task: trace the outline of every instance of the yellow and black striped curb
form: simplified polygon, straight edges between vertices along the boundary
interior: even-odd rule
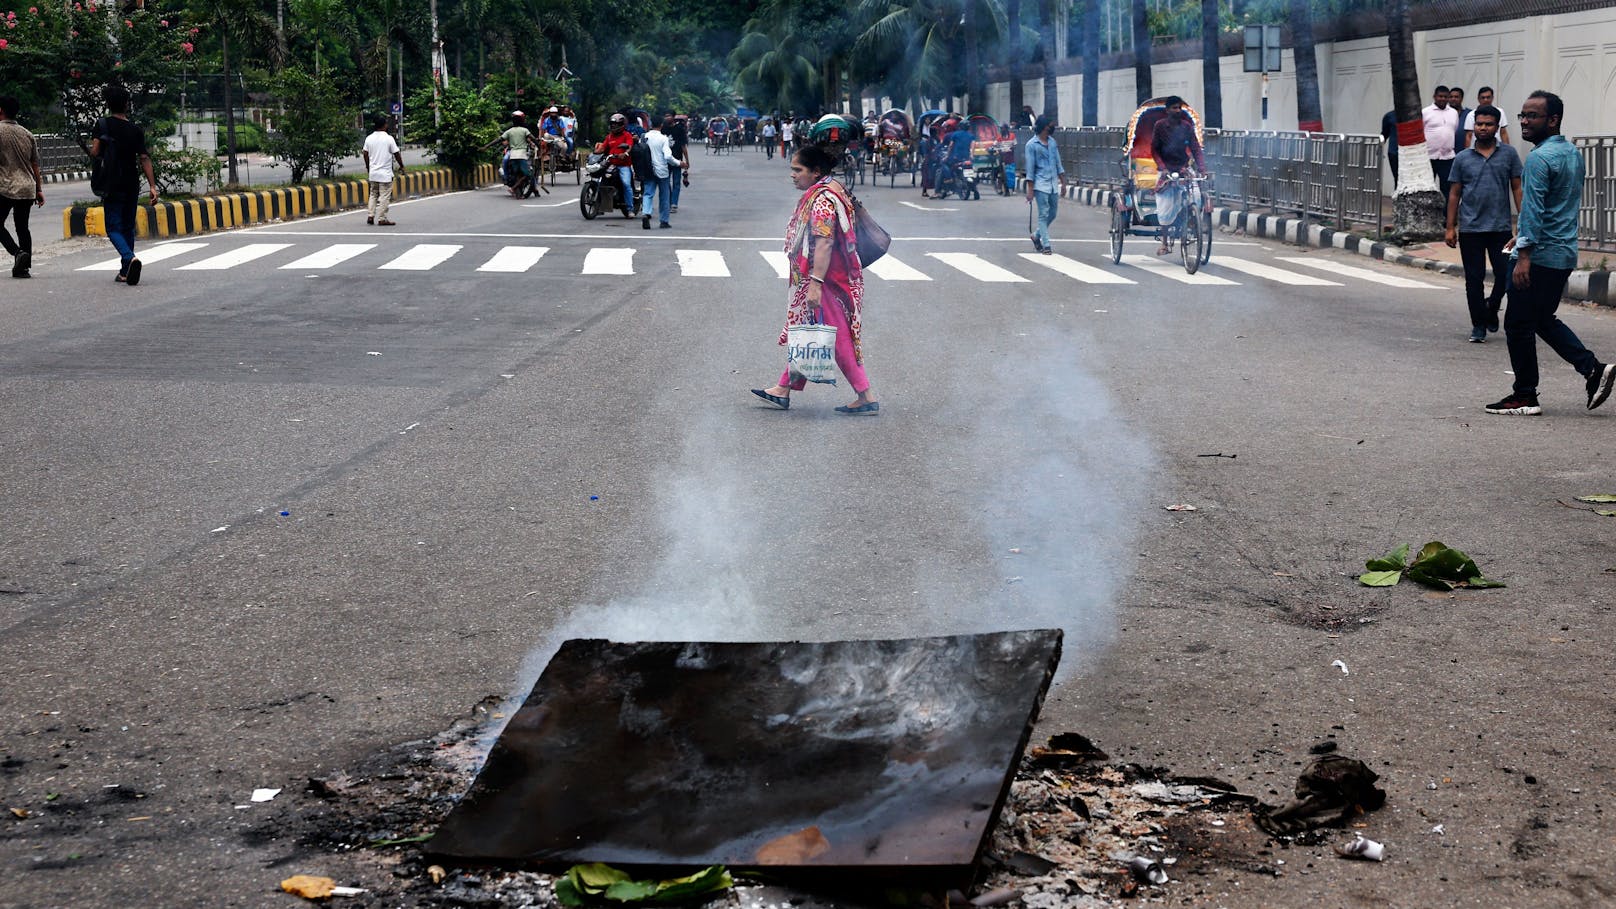
[[[368,203],[368,183],[359,180],[307,185],[298,185],[248,192],[211,195],[203,198],[136,206],[136,235],[140,238],[176,237],[362,207]],[[460,175],[446,167],[398,174],[393,184],[393,200],[397,200],[492,184],[499,178],[494,164],[478,165],[469,175]],[[64,209],[63,214],[63,237],[106,236],[103,208],[97,207]]]

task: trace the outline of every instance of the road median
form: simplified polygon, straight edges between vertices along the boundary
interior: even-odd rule
[[[178,237],[360,208],[368,202],[368,182],[355,180],[342,180],[249,191],[213,194],[204,197],[137,206],[136,233],[138,238],[161,238]],[[499,179],[493,164],[482,164],[468,174],[441,167],[405,172],[394,181],[393,197],[395,201],[487,185]],[[63,238],[106,236],[103,210],[100,206],[76,207],[67,208],[62,212]]]

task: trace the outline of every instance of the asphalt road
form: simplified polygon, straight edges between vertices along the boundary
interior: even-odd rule
[[[1385,864],[1344,862],[1324,846],[1291,848],[1279,878],[1229,868],[1169,897],[1205,906],[1574,906],[1614,901],[1612,774],[1610,525],[1572,497],[1610,492],[1616,405],[1587,414],[1579,378],[1544,350],[1543,418],[1487,416],[1480,407],[1510,390],[1504,344],[1469,345],[1459,282],[1351,256],[1220,234],[1199,284],[1169,266],[1108,263],[1102,213],[1063,203],[1054,258],[1032,257],[1021,200],[928,203],[910,189],[858,189],[897,240],[867,294],[865,353],[883,409],[877,418],[835,415],[851,391],[810,389],[779,413],[746,392],[774,381],[785,290],[772,261],[795,196],[781,161],[699,155],[673,231],[615,217],[583,221],[572,185],[527,204],[490,189],[400,203],[387,230],[349,213],[150,246],[140,287],[114,286],[104,241],[54,243],[0,299],[0,634],[9,667],[0,694],[0,803],[29,815],[0,820],[0,906],[278,906],[277,880],[321,867],[284,802],[249,803],[255,787],[286,789],[447,726],[486,696],[523,691],[561,638],[830,639],[1052,626],[1067,629],[1063,675],[1039,728],[1084,732],[1117,758],[1225,779],[1271,802],[1285,797],[1312,744],[1331,738],[1379,772],[1390,799],[1362,828],[1389,849]],[[1464,549],[1507,589],[1434,595],[1410,584],[1375,591],[1353,584],[1365,558],[1431,539]],[[1573,306],[1564,317],[1597,352],[1616,351],[1616,320]]]

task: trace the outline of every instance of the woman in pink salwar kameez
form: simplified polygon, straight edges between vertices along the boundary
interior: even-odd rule
[[[843,187],[831,177],[837,159],[822,148],[810,145],[800,149],[791,161],[792,184],[804,192],[787,227],[785,250],[789,265],[789,300],[785,327],[818,322],[836,327],[835,362],[858,396],[852,403],[834,408],[844,414],[878,414],[879,406],[865,372],[860,338],[863,277],[857,251],[852,201]],[[789,409],[791,392],[803,390],[807,380],[786,370],[774,387],[751,390],[755,395],[782,409]],[[783,328],[778,342],[785,346],[788,336]]]

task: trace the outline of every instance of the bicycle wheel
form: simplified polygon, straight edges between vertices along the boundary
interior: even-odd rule
[[[1111,247],[1113,264],[1119,264],[1122,252],[1124,238],[1129,228],[1131,220],[1130,212],[1122,206],[1120,202],[1114,198],[1112,204],[1112,216],[1110,230]]]
[[[1206,265],[1210,260],[1213,239],[1212,216],[1210,212],[1202,212],[1200,216],[1201,240],[1202,245],[1200,263]]]
[[[1187,273],[1192,275],[1196,273],[1202,261],[1203,246],[1201,229],[1201,220],[1198,213],[1186,211],[1181,212],[1179,220],[1181,255]]]

